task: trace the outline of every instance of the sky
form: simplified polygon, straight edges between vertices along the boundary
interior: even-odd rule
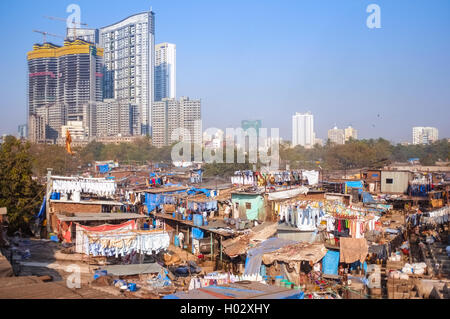
[[[358,130],[359,138],[385,138],[393,142],[412,141],[412,126],[431,126],[439,128],[439,138],[450,138],[450,0],[339,0],[156,0],[152,1],[136,0],[39,0],[1,0],[0,5],[0,24],[4,46],[0,53],[1,73],[0,80],[0,134],[17,134],[17,125],[26,123],[27,101],[27,68],[26,53],[31,50],[34,43],[42,42],[42,36],[31,31],[35,29],[65,36],[66,23],[46,19],[42,16],[67,17],[66,9],[71,3],[81,6],[81,20],[90,28],[107,26],[134,14],[152,9],[156,16],[156,43],[169,42],[177,44],[177,95],[202,99],[203,129],[211,127],[239,127],[242,120],[261,119],[264,128],[279,128],[283,139],[292,140],[292,116],[297,112],[311,111],[314,115],[316,137],[327,139],[327,130],[336,125],[341,128],[351,125]],[[381,29],[369,29],[365,23],[370,14],[365,10],[372,2],[381,8]],[[57,45],[63,42],[57,38],[48,38]]]

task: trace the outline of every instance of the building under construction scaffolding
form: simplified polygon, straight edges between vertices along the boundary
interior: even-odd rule
[[[36,44],[28,54],[29,83],[28,88],[28,110],[30,128],[36,126],[36,133],[40,133],[41,121],[45,123],[45,140],[51,140],[55,143],[61,134],[61,127],[69,121],[82,121],[88,136],[92,133],[94,122],[95,103],[102,101],[103,93],[102,89],[103,65],[103,49],[97,48],[93,43],[78,39],[74,41],[65,40],[64,46],[58,46],[50,43]],[[30,141],[35,142],[40,142],[40,134],[30,134]]]

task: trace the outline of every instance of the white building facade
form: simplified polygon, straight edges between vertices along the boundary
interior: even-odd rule
[[[438,140],[439,136],[438,129],[433,127],[413,127],[413,144],[417,145],[418,144],[429,144],[434,142]]]
[[[117,23],[98,29],[76,29],[76,37],[98,44],[104,51],[103,99],[115,99],[121,102],[125,101],[138,106],[139,124],[141,130],[140,135],[151,135],[151,107],[154,100],[155,70],[155,14],[151,11],[130,16]],[[67,37],[74,37],[74,29],[67,29]]]
[[[310,148],[314,146],[315,142],[314,123],[314,116],[309,112],[305,113],[297,113],[293,116],[292,121],[292,128],[293,132],[292,145],[294,147],[300,145],[306,148]]]

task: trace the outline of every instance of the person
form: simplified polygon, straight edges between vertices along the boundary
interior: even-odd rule
[[[180,248],[182,248],[183,250],[184,246],[184,233],[180,232],[178,236],[179,238],[179,240]]]

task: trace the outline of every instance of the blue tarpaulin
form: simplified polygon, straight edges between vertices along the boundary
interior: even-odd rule
[[[193,226],[192,231],[192,237],[195,239],[203,239],[204,237],[204,232],[201,230],[197,228],[194,228]]]
[[[102,173],[108,173],[110,169],[109,170],[109,165],[107,164],[103,165],[99,165],[98,168],[99,172]]]
[[[363,182],[361,181],[346,181],[345,184],[347,188],[357,188],[359,189],[359,193],[360,195],[363,191]]]
[[[45,217],[46,205],[46,197],[44,197],[43,202],[40,209],[39,213],[38,213],[37,217],[41,219]]]
[[[191,188],[188,192],[189,195],[191,195],[201,192],[205,194],[207,196],[205,197],[210,197],[211,193],[211,191],[207,189],[203,189]]]
[[[338,267],[340,255],[339,251],[335,251],[329,250],[325,256],[324,257],[322,263],[322,269],[324,274],[335,275],[339,274],[338,273]]]

